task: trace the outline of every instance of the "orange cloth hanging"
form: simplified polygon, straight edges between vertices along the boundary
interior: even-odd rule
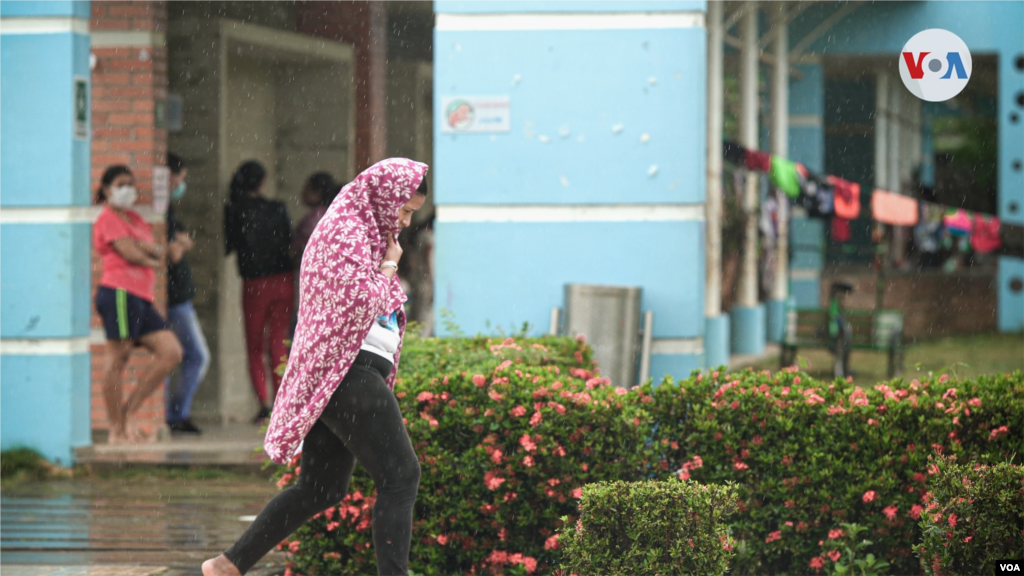
[[[860,208],[860,185],[834,176],[829,176],[828,182],[835,187],[834,206],[834,211],[837,216],[843,219],[852,220],[859,218]]]
[[[877,222],[898,226],[913,226],[917,224],[919,218],[918,203],[916,199],[882,190],[875,189],[871,199],[872,216]]]

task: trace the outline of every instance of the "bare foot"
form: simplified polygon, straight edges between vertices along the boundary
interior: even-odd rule
[[[241,576],[241,574],[231,561],[222,554],[217,557],[206,561],[202,565],[202,570],[203,576]]]
[[[109,431],[108,444],[115,445],[122,445],[131,443],[130,437],[124,429],[113,428]]]

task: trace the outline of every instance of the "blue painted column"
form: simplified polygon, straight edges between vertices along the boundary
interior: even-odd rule
[[[21,446],[34,448],[53,461],[67,466],[72,462],[73,448],[90,444],[90,360],[88,351],[91,221],[90,215],[89,64],[89,2],[18,2],[0,1],[0,149],[0,278],[0,380],[0,441],[3,449]]]
[[[507,2],[435,2],[435,162],[433,168],[436,193],[435,311],[449,310],[465,334],[508,332],[527,322],[533,335],[546,331],[551,308],[563,306],[563,288],[566,282],[641,286],[643,309],[655,312],[651,376],[685,376],[702,365],[704,328],[704,248],[706,51],[705,2],[689,0],[667,1]]]
[[[999,216],[1002,222],[1024,225],[1024,69],[1018,67],[1018,61],[1024,57],[1024,37],[1015,33],[1006,37],[1006,45],[999,58],[998,152],[999,202]],[[1001,256],[999,260],[998,280],[998,329],[1002,332],[1018,332],[1024,329],[1024,261],[1020,257]],[[1017,10],[1019,18],[1021,10],[1018,4]]]
[[[802,163],[811,171],[820,174],[824,173],[825,146],[824,115],[825,90],[823,69],[820,62],[799,64],[794,67],[803,75],[801,79],[791,78],[789,94],[789,146],[791,159]],[[802,209],[795,208],[790,221],[790,288],[791,300],[796,307],[809,308],[820,306],[820,284],[824,258],[825,222],[820,219],[808,218]]]

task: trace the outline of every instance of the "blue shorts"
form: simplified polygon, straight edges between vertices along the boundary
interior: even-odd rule
[[[124,290],[100,286],[97,291],[95,302],[96,309],[102,319],[107,339],[112,340],[129,340],[138,343],[143,336],[157,331],[170,329],[167,322],[149,301],[131,294]]]

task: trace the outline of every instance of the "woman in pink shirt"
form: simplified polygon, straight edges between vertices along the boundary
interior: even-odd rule
[[[163,317],[153,306],[156,269],[166,266],[163,247],[153,242],[151,227],[140,215],[131,209],[138,196],[131,171],[125,166],[112,166],[104,173],[96,200],[104,206],[93,227],[93,242],[103,264],[103,271],[95,299],[95,306],[102,319],[107,339],[107,363],[103,379],[104,396],[110,424],[109,443],[137,442],[146,439],[142,432],[128,425],[129,418],[160,385],[182,358],[182,348]],[[121,379],[132,350],[136,346],[146,347],[154,354],[155,358],[148,371],[127,399],[123,398]]]

